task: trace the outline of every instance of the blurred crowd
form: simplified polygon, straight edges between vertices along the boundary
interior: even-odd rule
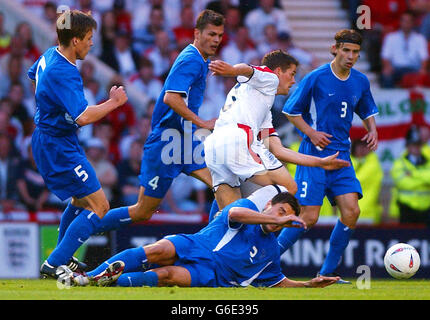
[[[130,83],[150,98],[146,106],[135,106],[130,101],[97,123],[80,129],[78,136],[95,170],[112,207],[136,203],[139,187],[138,178],[143,145],[151,129],[150,125],[153,108],[172,64],[182,49],[193,41],[195,18],[200,11],[208,7],[225,15],[225,34],[217,57],[232,64],[243,62],[259,65],[264,54],[273,49],[285,49],[301,62],[296,81],[320,64],[311,53],[296,46],[292,41],[290,24],[278,0],[69,0],[48,1],[16,0],[51,26],[54,33],[58,6],[63,5],[84,11],[90,11],[98,24],[91,53],[117,72],[106,87],[96,80],[94,64],[88,60],[77,63],[83,79],[85,94],[90,106],[107,100],[110,86]],[[4,212],[14,209],[39,210],[55,208],[61,209],[66,205],[47,190],[32,159],[30,139],[34,127],[33,118],[35,110],[34,87],[27,77],[27,70],[43,52],[33,40],[33,30],[26,21],[19,22],[12,34],[5,30],[5,16],[0,11],[0,205]],[[380,75],[382,87],[404,86],[411,81],[429,84],[427,40],[430,36],[430,5],[422,5],[428,1],[384,0],[342,0],[345,9],[365,3],[372,8],[372,29],[363,31],[366,41],[364,45],[372,70]],[[179,213],[195,212],[208,213],[213,196],[212,191],[195,179],[182,174],[174,182],[160,210]],[[209,76],[204,101],[199,115],[206,120],[217,117],[226,95],[236,79]],[[273,108],[275,128],[281,128],[288,121],[279,113],[287,97],[278,95]],[[371,205],[379,205],[377,197]]]

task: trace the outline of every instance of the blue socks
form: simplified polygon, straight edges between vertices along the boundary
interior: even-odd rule
[[[82,212],[83,208],[81,208],[74,206],[70,203],[69,203],[63,213],[61,217],[59,228],[59,232],[58,236],[57,245],[59,245],[64,236],[65,233],[67,229],[74,219]]]
[[[51,266],[57,266],[67,264],[77,249],[99,228],[101,220],[95,213],[85,209],[83,209],[79,215],[72,221],[65,232],[61,241],[48,258],[47,261]]]
[[[125,273],[127,272],[140,271],[148,267],[147,259],[145,251],[143,247],[133,248],[124,250],[110,258],[95,269],[87,273],[88,276],[94,276],[102,272],[107,268],[109,264],[119,260],[123,261],[125,263],[124,272]]]
[[[145,286],[156,287],[158,284],[158,275],[153,271],[147,271],[145,272],[138,272],[124,273],[119,277],[117,281],[117,285],[123,287],[138,287]]]
[[[108,231],[112,230],[116,230],[123,226],[131,223],[132,221],[130,217],[128,207],[119,207],[121,208],[117,208],[109,210],[106,214],[101,220],[101,223],[96,233],[99,233]]]
[[[281,255],[291,247],[302,235],[306,230],[303,228],[283,228],[281,232],[278,236],[277,239],[280,251],[280,255]]]
[[[215,214],[219,211],[219,208],[217,203],[215,199],[214,199],[212,203],[211,208],[209,214],[209,218],[208,222],[210,223],[214,218]]]
[[[334,228],[330,237],[330,247],[326,258],[320,271],[320,275],[327,275],[334,272],[337,267],[340,260],[349,242],[351,236],[354,231],[348,227],[338,220]]]

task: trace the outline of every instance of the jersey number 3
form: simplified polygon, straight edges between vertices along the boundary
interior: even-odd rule
[[[341,113],[340,117],[343,118],[345,118],[347,113],[347,102],[343,101],[342,104]]]

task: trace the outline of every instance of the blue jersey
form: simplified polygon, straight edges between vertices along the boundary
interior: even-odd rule
[[[44,133],[53,136],[65,136],[76,133],[78,126],[76,122],[77,118],[84,112],[88,105],[84,95],[83,84],[81,76],[78,68],[61,54],[56,47],[52,47],[45,52],[33,65],[28,72],[28,77],[32,80],[36,82],[36,90],[35,94],[36,102],[36,110],[34,120],[37,127]]]
[[[331,142],[325,149],[349,151],[350,147],[350,136],[349,134],[354,114],[355,113],[363,120],[378,114],[378,110],[370,91],[370,84],[366,76],[362,73],[352,68],[349,77],[345,80],[339,79],[333,72],[329,63],[318,68],[305,76],[300,82],[298,87],[284,105],[283,112],[288,115],[295,116],[301,115],[306,123],[316,130],[325,132],[332,135]],[[301,133],[305,140],[310,141],[308,137]]]
[[[208,71],[209,60],[205,61],[199,51],[194,45],[190,44],[181,52],[175,61],[164,84],[163,88],[156,102],[153,113],[151,126],[154,134],[158,136],[166,128],[172,128],[183,132],[183,118],[162,101],[166,92],[173,92],[180,93],[183,97],[189,109],[197,114],[200,107],[203,101],[204,93],[206,86],[206,79]]]
[[[34,119],[36,128],[32,136],[32,151],[38,169],[50,191],[56,195],[62,200],[72,197],[82,198],[97,191],[101,188],[95,172],[85,155],[84,151],[80,145],[76,132],[79,125],[75,122],[86,109],[88,104],[84,96],[83,83],[79,71],[76,66],[60,53],[56,47],[52,47],[41,56],[28,71],[29,78],[37,83],[35,96],[36,104],[36,111]]]
[[[220,214],[207,226],[194,235],[178,235],[168,239],[174,243],[178,256],[187,261],[197,261],[201,262],[208,261],[212,265],[211,269],[215,271],[216,285],[211,286],[229,287],[234,286],[273,286],[285,278],[281,271],[280,258],[276,236],[272,233],[265,234],[260,225],[251,225],[229,222],[228,213],[232,207],[243,207],[258,211],[257,207],[250,199],[240,199],[225,207]],[[177,237],[184,237],[188,240],[184,242]],[[176,244],[182,244],[182,248]]]

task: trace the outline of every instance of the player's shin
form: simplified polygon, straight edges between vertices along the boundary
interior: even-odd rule
[[[139,247],[137,248],[133,248],[125,250],[115,255],[100,265],[95,269],[87,273],[88,277],[93,277],[101,273],[105,270],[107,266],[116,261],[121,261],[125,264],[123,272],[125,273],[137,271],[143,271],[148,268],[148,264],[146,255],[145,251],[143,247]]]
[[[291,247],[302,235],[306,230],[305,229],[301,227],[302,228],[283,228],[277,239],[280,250],[281,255]]]
[[[354,231],[348,227],[338,220],[334,228],[330,237],[330,247],[326,258],[320,271],[320,275],[327,275],[333,273],[337,267],[340,260],[349,242],[351,236]]]
[[[158,274],[153,271],[147,271],[145,272],[138,272],[124,273],[118,278],[117,283],[118,286],[127,287],[138,287],[145,286],[156,287],[158,284]]]
[[[57,246],[59,245],[65,234],[69,226],[73,221],[79,214],[84,209],[75,206],[70,203],[69,203],[63,213],[61,217],[59,228],[59,233],[57,242]]]
[[[60,244],[56,247],[47,260],[48,263],[53,266],[58,266],[67,264],[77,249],[98,229],[101,220],[94,212],[84,209],[69,225]]]
[[[100,226],[96,231],[96,233],[107,232],[105,231],[116,230],[125,225],[131,224],[132,220],[129,214],[129,207],[119,207],[121,208],[110,209],[106,214],[101,220]]]

